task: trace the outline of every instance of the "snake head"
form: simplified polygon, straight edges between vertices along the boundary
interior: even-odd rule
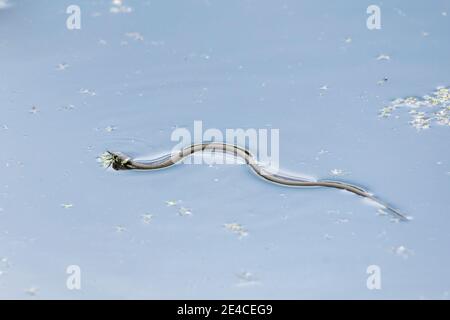
[[[106,152],[102,154],[99,158],[99,162],[103,165],[104,168],[108,168],[111,167],[115,170],[123,170],[132,169],[131,159],[127,155],[117,152],[106,151]]]

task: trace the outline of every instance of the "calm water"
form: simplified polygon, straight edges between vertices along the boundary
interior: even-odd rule
[[[49,298],[357,298],[448,299],[450,294],[450,126],[431,122],[430,128],[421,130],[411,125],[410,107],[393,110],[387,118],[378,117],[381,109],[397,98],[430,95],[437,87],[450,85],[450,1],[345,1],[215,1],[211,0],[167,1],[61,1],[1,0],[0,5],[0,265],[0,298],[44,299]],[[410,223],[397,223],[357,197],[334,190],[284,188],[258,180],[245,166],[183,165],[157,172],[116,172],[102,169],[96,158],[106,150],[119,150],[145,159],[169,150],[176,144],[169,138],[176,127],[192,128],[195,120],[202,120],[205,128],[275,128],[280,130],[280,164],[283,169],[323,179],[340,179],[364,186],[414,218]],[[366,9],[371,3],[381,6],[381,30],[366,29]],[[73,3],[81,7],[81,30],[66,29],[66,8]],[[81,290],[68,290],[66,268],[76,264],[81,270]],[[377,265],[381,272],[381,290],[369,290],[366,285],[369,265]]]

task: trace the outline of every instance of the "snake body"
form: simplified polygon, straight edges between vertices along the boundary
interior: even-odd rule
[[[242,158],[255,174],[263,179],[279,185],[294,187],[323,187],[334,188],[348,191],[364,198],[371,200],[399,219],[405,221],[410,219],[388,204],[375,197],[370,193],[362,188],[348,183],[338,181],[322,180],[315,181],[285,174],[275,173],[261,165],[248,150],[239,146],[217,142],[207,143],[193,144],[178,151],[166,155],[153,160],[143,162],[134,160],[123,153],[107,151],[101,158],[106,168],[110,166],[115,170],[154,170],[166,168],[172,166],[193,154],[198,152],[211,151],[218,151]]]

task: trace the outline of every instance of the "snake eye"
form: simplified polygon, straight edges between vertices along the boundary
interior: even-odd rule
[[[112,168],[115,170],[122,170],[127,169],[127,162],[119,158],[115,158],[113,162],[112,163]]]
[[[117,162],[113,162],[112,164],[112,168],[115,170],[120,170],[120,166]]]
[[[115,170],[123,170],[130,169],[130,159],[120,155],[114,155],[111,166]]]

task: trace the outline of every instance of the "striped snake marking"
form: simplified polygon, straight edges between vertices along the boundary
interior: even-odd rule
[[[291,187],[320,187],[333,188],[347,191],[372,201],[383,209],[402,221],[407,221],[411,219],[387,203],[379,199],[369,192],[360,187],[345,182],[330,180],[312,180],[281,173],[275,173],[262,165],[257,161],[250,151],[242,147],[225,143],[217,142],[193,144],[178,151],[173,152],[152,160],[144,161],[138,161],[120,152],[114,152],[108,151],[103,154],[100,159],[105,167],[111,167],[115,170],[156,170],[170,167],[176,164],[195,153],[208,151],[213,152],[218,151],[238,157],[243,159],[256,175],[265,180],[275,184]]]

